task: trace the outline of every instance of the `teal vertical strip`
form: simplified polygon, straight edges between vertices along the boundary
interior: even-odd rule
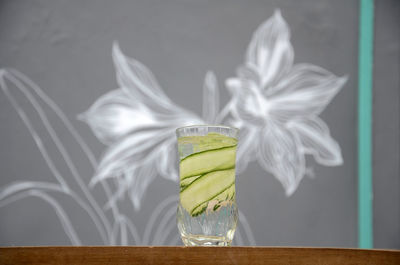
[[[372,182],[372,106],[373,58],[374,9],[373,0],[360,0],[359,43],[359,67],[358,90],[358,181],[358,222],[359,226],[358,239],[359,248],[373,248],[373,224],[372,199],[373,195]]]

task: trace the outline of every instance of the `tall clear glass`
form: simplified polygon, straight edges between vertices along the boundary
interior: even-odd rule
[[[233,239],[236,228],[238,216],[238,211],[235,198],[235,169],[238,129],[225,126],[200,125],[183,127],[176,130],[180,160],[179,166],[180,176],[180,200],[177,212],[177,224],[183,243],[187,246],[229,246]]]

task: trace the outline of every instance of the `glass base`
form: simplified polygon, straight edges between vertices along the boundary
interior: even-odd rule
[[[232,242],[232,240],[226,237],[211,236],[197,235],[181,235],[182,240],[185,246],[230,246]]]
[[[230,246],[234,236],[237,224],[238,214],[236,203],[232,202],[215,210],[212,209],[196,216],[191,216],[179,203],[177,214],[177,221],[178,227],[183,243],[187,246]]]

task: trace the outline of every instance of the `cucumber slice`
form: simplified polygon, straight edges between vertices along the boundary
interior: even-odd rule
[[[200,210],[203,211],[204,205],[221,194],[232,186],[235,182],[235,169],[230,169],[228,170],[214,171],[203,175],[194,181],[186,188],[180,193],[180,201],[185,210],[192,215],[199,212]]]
[[[216,196],[201,204],[194,209],[192,211],[191,215],[193,216],[197,216],[203,213],[207,209],[208,205],[211,201],[217,200],[218,202],[227,201],[234,201],[235,187],[235,183],[232,183],[229,187],[222,192],[216,195]],[[221,205],[218,203],[213,207],[213,211],[216,211]]]
[[[186,157],[180,161],[180,175],[181,181],[186,178],[204,174],[212,171],[230,169],[235,167],[236,151],[236,146],[227,147],[216,149],[195,153]]]
[[[190,213],[192,217],[195,217],[201,214],[206,211],[209,202],[208,201],[200,205],[194,209],[193,209],[191,213]]]
[[[198,175],[196,176],[188,177],[184,179],[183,178],[180,182],[180,187],[181,191],[187,187],[189,185],[195,180],[202,175]]]
[[[196,153],[209,150],[222,148],[224,147],[233,146],[237,145],[237,139],[224,135],[217,133],[208,133],[207,135],[201,136],[184,136],[178,138],[178,149],[181,159],[188,155],[186,153]]]

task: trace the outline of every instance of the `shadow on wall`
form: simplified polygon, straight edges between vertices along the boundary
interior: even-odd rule
[[[223,108],[219,109],[219,90],[215,74],[211,71],[206,74],[203,90],[203,113],[201,117],[175,104],[164,92],[149,69],[139,62],[124,55],[116,42],[112,51],[119,88],[100,97],[79,119],[88,123],[96,137],[108,147],[99,162],[61,110],[34,82],[16,70],[10,69],[0,69],[0,86],[29,131],[55,179],[51,182],[28,181],[11,183],[0,190],[0,207],[31,196],[43,199],[55,210],[71,243],[77,245],[83,244],[63,207],[63,203],[51,194],[61,193],[71,197],[90,217],[102,238],[104,244],[111,245],[117,244],[158,245],[179,243],[179,234],[174,237],[171,233],[175,227],[175,218],[178,195],[173,195],[160,202],[149,218],[143,236],[139,234],[134,222],[119,210],[118,200],[128,195],[135,210],[140,212],[141,202],[149,185],[158,176],[174,181],[179,181],[176,166],[175,128],[193,124],[226,124],[239,128],[241,132],[237,155],[237,174],[244,172],[250,161],[257,160],[261,167],[279,180],[288,196],[294,193],[306,172],[305,155],[310,154],[322,165],[335,166],[343,163],[339,144],[330,136],[328,127],[318,116],[340,90],[348,77],[338,77],[323,68],[306,63],[293,65],[294,52],[290,42],[290,30],[278,9],[273,16],[262,24],[256,30],[248,47],[243,64],[237,70],[237,76],[226,80],[225,84],[231,95],[231,99]],[[94,173],[90,183],[86,183],[72,161],[61,139],[56,133],[45,109],[54,113],[91,163]],[[240,212],[239,225],[234,242],[239,245],[256,245],[255,239],[245,216]],[[43,133],[48,133],[73,178],[63,176],[48,152],[43,140]],[[100,183],[108,203],[103,207],[93,196],[92,187]],[[27,99],[40,117],[40,124],[32,123],[25,105],[20,103]],[[70,181],[79,185],[80,191],[72,190]],[[112,212],[112,218],[107,217],[106,211]],[[37,130],[42,125],[46,130]]]

